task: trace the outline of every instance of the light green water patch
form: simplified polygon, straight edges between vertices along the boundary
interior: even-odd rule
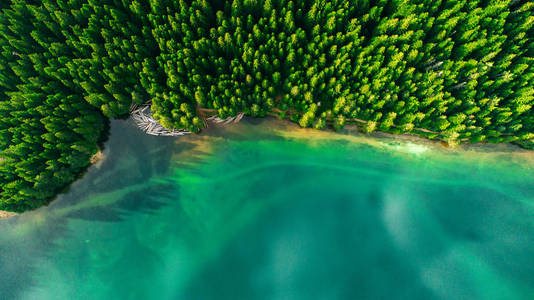
[[[105,159],[49,206],[0,222],[0,298],[29,299],[458,299],[531,299],[534,294],[534,185],[533,154],[511,146],[473,145],[449,149],[435,143],[413,138],[358,134],[350,130],[339,133],[302,129],[291,124],[267,119],[262,121],[250,120],[225,128],[211,128],[198,135],[176,138],[146,136],[126,122],[113,122],[111,136],[105,150]]]

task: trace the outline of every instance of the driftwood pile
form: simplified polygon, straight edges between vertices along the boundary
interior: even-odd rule
[[[131,111],[131,116],[134,121],[138,127],[146,133],[151,135],[160,136],[180,136],[185,135],[191,132],[184,130],[170,130],[165,128],[158,122],[154,119],[149,105],[145,105],[136,108]]]
[[[222,125],[227,125],[233,123],[237,123],[242,119],[244,115],[243,113],[240,113],[235,116],[236,117],[231,117],[224,119],[222,119],[215,115],[216,116],[207,117],[209,118],[205,119],[215,124]]]
[[[144,104],[146,105],[138,106],[132,105],[130,114],[132,118],[138,127],[147,134],[159,136],[180,136],[190,134],[190,132],[186,130],[170,130],[165,128],[157,121],[153,117],[152,113],[150,109],[150,104]],[[211,123],[219,125],[227,125],[233,123],[237,123],[244,117],[244,113],[240,113],[233,117],[222,119],[215,115],[207,118],[205,120]],[[209,125],[205,121],[206,126]]]

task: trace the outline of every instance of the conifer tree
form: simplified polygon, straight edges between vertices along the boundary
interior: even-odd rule
[[[515,142],[527,147],[534,147],[534,4],[530,1],[501,0],[441,1],[402,0],[352,1],[239,0],[225,1],[195,0],[75,0],[14,0],[0,2],[0,187],[0,209],[25,210],[49,201],[57,191],[73,180],[84,169],[96,147],[106,117],[126,116],[132,104],[151,103],[154,116],[164,127],[198,132],[203,126],[203,109],[213,111],[222,119],[242,112],[253,117],[275,112],[306,127],[341,129],[345,124],[356,123],[366,132],[381,130],[396,133],[410,132],[454,144],[463,141]]]

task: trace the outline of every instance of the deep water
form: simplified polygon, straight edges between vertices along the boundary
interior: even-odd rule
[[[405,137],[369,136],[349,132],[339,133],[305,130],[276,120],[249,120],[224,128],[211,128],[198,135],[175,138],[146,136],[126,121],[113,121],[103,160],[89,169],[86,175],[48,206],[10,219],[0,220],[0,299],[368,299],[534,299],[534,154],[508,145],[479,145],[448,149],[434,143]]]

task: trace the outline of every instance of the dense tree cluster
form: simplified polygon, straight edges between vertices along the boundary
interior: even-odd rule
[[[157,62],[164,74],[157,77],[166,79],[156,92],[151,94],[156,114],[166,126],[197,130],[200,124],[195,108],[202,107],[215,109],[220,116],[231,116],[241,111],[258,117],[272,111],[280,111],[302,125],[321,128],[330,123],[340,129],[347,122],[355,121],[363,124],[366,131],[377,129],[395,132],[415,132],[452,142],[463,140],[502,142],[532,139],[534,130],[532,108],[534,96],[533,3],[521,1],[414,1],[255,1],[237,0],[220,3],[213,1],[169,1],[154,4],[148,17],[161,52]]]
[[[86,167],[104,128],[106,117],[119,117],[128,113],[132,104],[151,102],[155,117],[166,127],[199,131],[203,125],[203,111],[210,110],[224,118],[242,112],[254,116],[276,113],[307,127],[323,128],[329,124],[338,129],[351,122],[358,123],[367,133],[377,129],[396,133],[411,132],[455,143],[462,141],[519,142],[526,146],[534,145],[534,2],[518,0],[330,0],[236,0],[232,1],[184,0],[12,0],[0,2],[0,209],[21,211],[39,206],[74,179]]]
[[[73,83],[73,78],[64,64],[73,59],[73,48],[65,44],[65,39],[59,35],[58,23],[49,19],[53,16],[48,7],[19,4],[13,4],[11,10],[5,10],[0,16],[0,48],[0,150],[0,178],[1,182],[0,201],[0,209],[20,211],[37,207],[47,202],[57,191],[73,181],[80,172],[88,165],[91,155],[95,153],[97,142],[105,123],[100,112],[84,100],[80,87]]]

